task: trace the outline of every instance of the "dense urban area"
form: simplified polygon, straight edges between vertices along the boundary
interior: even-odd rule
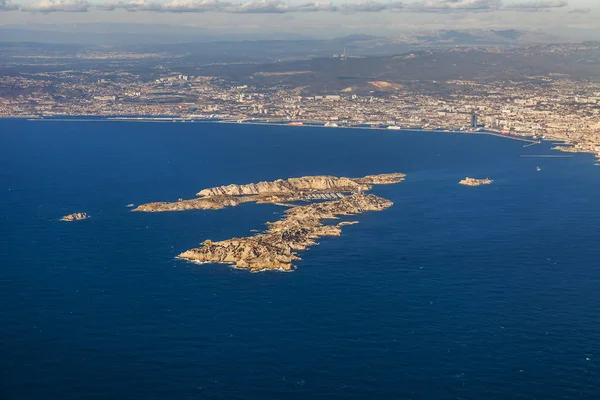
[[[566,142],[559,150],[595,153],[600,158],[600,80],[594,77],[574,77],[561,71],[522,75],[511,78],[509,74],[484,78],[476,74],[471,78],[448,77],[440,80],[426,79],[386,79],[384,74],[372,78],[348,79],[348,87],[339,86],[341,79],[336,79],[337,86],[324,83],[320,90],[309,89],[301,82],[319,73],[312,70],[296,70],[293,64],[279,69],[257,67],[242,78],[205,74],[206,70],[198,68],[199,74],[191,75],[188,68],[176,69],[176,65],[166,67],[168,56],[160,53],[78,53],[77,60],[143,60],[154,64],[151,73],[105,64],[97,68],[79,69],[53,66],[46,71],[37,63],[37,70],[0,75],[0,116],[36,118],[63,116],[97,116],[178,120],[209,120],[243,123],[270,123],[335,127],[364,127],[390,129],[446,130],[472,132],[490,131],[506,135],[558,140]],[[580,57],[577,52],[587,51],[589,45],[577,47],[571,45],[564,48],[556,45],[551,52],[546,46],[544,52],[563,57]],[[428,53],[408,53],[402,57],[411,62],[432,55]],[[336,55],[331,58],[332,66],[354,61],[344,55]],[[443,50],[437,57],[453,51]],[[592,50],[600,48],[594,43]]]

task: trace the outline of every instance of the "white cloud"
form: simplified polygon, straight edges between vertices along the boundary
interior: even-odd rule
[[[311,1],[303,3],[296,3],[284,0],[250,0],[244,3],[231,3],[227,1],[213,0],[170,0],[166,2],[158,0],[113,0],[112,2],[96,4],[95,9],[109,11],[121,9],[133,12],[197,13],[203,12],[271,14],[325,12],[359,13],[363,12],[406,11],[413,13],[433,13],[509,11],[539,11],[567,7],[567,0],[533,0],[508,3],[502,0],[420,0],[406,4],[399,1],[388,1],[370,0],[347,3],[337,5],[331,2]],[[93,7],[85,0],[41,0],[35,3],[20,8],[24,11],[48,13],[53,12],[84,12]],[[0,0],[0,10],[18,9],[20,7],[13,4],[8,0]],[[576,9],[571,12],[584,12]]]
[[[590,8],[577,8],[570,10],[569,13],[574,14],[587,14],[591,12],[593,10]]]
[[[225,11],[227,12],[240,13],[278,13],[301,12],[330,11],[335,11],[337,8],[330,3],[311,2],[302,4],[292,4],[279,0],[256,0],[228,7]]]
[[[228,13],[249,13],[272,14],[295,13],[324,12],[377,12],[389,10],[398,10],[403,8],[403,4],[399,2],[390,2],[368,1],[356,3],[348,3],[337,6],[330,2],[309,2],[296,4],[281,0],[253,0],[243,3],[234,4],[217,0],[173,0],[167,3],[151,2],[144,0],[120,0],[115,2],[103,3],[96,6],[97,9],[108,11],[122,9],[133,12],[138,11],[169,12],[206,12],[210,11]]]
[[[100,4],[95,7],[98,9],[108,11],[112,11],[118,9],[124,9],[131,12],[140,11],[162,11],[162,4],[158,3],[154,3],[148,2],[144,0],[129,0],[125,1],[121,0],[116,2],[104,3]]]
[[[353,3],[345,4],[344,9],[345,11],[362,12],[377,12],[389,10],[399,10],[405,7],[403,3],[399,2],[387,2],[365,1],[367,2]]]
[[[521,11],[543,11],[554,8],[562,8],[568,6],[568,2],[563,0],[539,0],[533,1],[506,4],[504,9],[508,10]]]
[[[414,3],[406,7],[409,10],[415,12],[441,12],[474,11],[488,11],[497,10],[502,7],[502,0],[427,0]]]
[[[90,4],[84,0],[41,0],[39,2],[24,6],[22,6],[20,10],[25,11],[46,13],[57,12],[86,12],[90,8]]]
[[[439,12],[443,13],[458,12],[507,11],[542,11],[554,8],[560,8],[565,7],[569,4],[564,0],[539,0],[508,3],[502,0],[421,0],[406,6],[406,9],[413,12]]]
[[[10,11],[17,10],[20,8],[19,5],[13,3],[9,0],[0,0],[0,11]]]
[[[20,6],[11,2],[7,0],[0,0],[0,11],[10,11],[17,10],[21,7]]]
[[[230,5],[230,3],[217,0],[174,0],[165,3],[153,2],[149,2],[145,0],[129,0],[125,1],[121,0],[116,2],[99,4],[96,8],[103,10],[107,10],[124,9],[131,12],[141,11],[162,12],[172,12],[176,13],[191,12],[197,12],[220,11],[225,7]]]
[[[162,6],[162,10],[168,12],[197,12],[218,11],[224,7],[229,5],[230,3],[225,2],[221,2],[218,0],[174,0],[168,3],[167,3]]]

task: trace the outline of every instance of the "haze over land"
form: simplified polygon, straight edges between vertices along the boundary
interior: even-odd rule
[[[199,0],[168,0],[162,1],[140,0],[102,1],[74,0],[45,0],[33,1],[1,0],[0,5],[0,25],[11,30],[2,32],[3,40],[20,40],[31,36],[33,32],[56,32],[49,38],[38,36],[38,40],[67,40],[67,34],[78,34],[70,39],[78,42],[99,40],[92,34],[100,34],[108,40],[118,34],[131,35],[121,40],[143,42],[163,42],[236,39],[322,39],[355,34],[365,34],[397,38],[401,41],[415,31],[470,30],[474,29],[497,30],[517,29],[562,36],[571,40],[589,40],[600,39],[598,24],[600,13],[597,2],[590,0],[470,0],[343,1],[326,2],[269,0],[239,1]]]

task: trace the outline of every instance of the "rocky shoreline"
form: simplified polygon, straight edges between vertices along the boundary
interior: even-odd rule
[[[317,244],[317,238],[329,236],[340,236],[342,226],[355,224],[357,221],[345,221],[335,224],[324,224],[325,220],[354,215],[370,211],[380,211],[394,205],[391,201],[374,195],[362,193],[374,185],[400,183],[406,175],[399,173],[366,176],[361,178],[350,178],[327,176],[311,176],[253,184],[220,186],[201,190],[198,194],[198,198],[173,202],[158,202],[143,204],[131,211],[150,212],[181,211],[196,209],[218,209],[235,206],[246,202],[269,203],[290,207],[281,220],[267,223],[268,228],[265,232],[246,237],[229,239],[217,242],[205,240],[200,247],[188,250],[178,255],[177,258],[200,263],[222,263],[231,264],[238,268],[256,272],[269,270],[290,271],[294,269],[293,262],[300,259],[297,252]],[[299,201],[312,202],[306,205],[285,204]]]
[[[316,240],[321,237],[332,236],[340,236],[342,226],[358,223],[354,220],[331,225],[324,225],[323,220],[358,214],[368,211],[380,211],[393,205],[392,201],[370,194],[354,194],[338,200],[295,207],[286,210],[286,216],[281,220],[274,222],[268,223],[269,229],[263,233],[248,237],[236,238],[215,242],[208,240],[204,241],[200,247],[185,251],[177,256],[178,258],[201,263],[209,262],[233,264],[237,268],[246,269],[252,272],[271,270],[290,271],[294,269],[293,262],[300,259],[297,252],[317,244]]]
[[[136,212],[152,212],[183,211],[197,209],[219,209],[236,206],[246,202],[281,204],[297,201],[308,201],[340,198],[349,193],[359,193],[370,190],[373,185],[394,184],[404,181],[405,175],[400,173],[391,173],[389,174],[371,175],[360,178],[348,178],[323,175],[319,176],[307,176],[283,180],[281,179],[269,182],[263,182],[240,185],[235,184],[204,189],[197,193],[197,198],[186,200],[181,199],[176,202],[153,202],[140,205],[132,210]]]
[[[600,145],[596,143],[592,142],[579,142],[577,143],[566,143],[562,145],[557,145],[551,149],[554,150],[569,153],[583,153],[592,154],[596,157],[596,161],[600,161]]]

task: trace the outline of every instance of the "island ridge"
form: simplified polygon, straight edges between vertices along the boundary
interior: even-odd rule
[[[233,264],[236,268],[245,269],[254,272],[269,270],[290,271],[294,269],[292,262],[299,259],[297,252],[317,244],[316,239],[326,236],[340,236],[342,226],[358,223],[354,221],[345,221],[332,225],[324,225],[323,220],[358,214],[368,211],[379,211],[394,205],[391,201],[374,195],[362,193],[379,184],[395,184],[404,180],[405,174],[393,173],[353,178],[326,176],[310,176],[242,185],[231,185],[205,189],[198,192],[199,198],[174,202],[159,202],[143,204],[131,211],[146,212],[180,211],[195,209],[218,209],[238,205],[246,202],[271,203],[290,207],[281,220],[267,223],[269,227],[265,232],[242,238],[234,238],[218,242],[205,240],[200,247],[188,250],[178,255],[178,258],[201,263],[209,262]],[[282,203],[304,201],[313,203],[306,205],[292,205]]]
[[[339,215],[346,216],[353,215],[368,211],[380,211],[393,205],[392,201],[370,194],[354,194],[338,200],[315,203],[304,206],[299,206],[288,209],[284,218],[278,221],[268,223],[269,229],[263,233],[247,237],[230,239],[218,242],[207,240],[203,242],[201,247],[182,252],[177,258],[200,262],[230,263],[241,269],[247,269],[253,272],[268,270],[290,271],[294,268],[292,262],[301,258],[297,256],[297,251],[303,250],[310,246],[317,244],[316,239],[326,236],[340,236],[342,226],[358,223],[354,221],[343,222],[333,225],[323,225],[323,219],[336,219]]]
[[[360,192],[370,190],[372,185],[400,183],[406,176],[400,173],[391,173],[389,174],[372,175],[359,178],[350,178],[330,176],[306,176],[284,180],[280,179],[270,182],[263,182],[240,185],[232,185],[203,189],[196,194],[201,197],[188,200],[181,199],[176,202],[155,202],[142,204],[131,211],[157,212],[166,211],[181,211],[195,209],[220,209],[239,205],[246,202],[269,203],[275,204],[296,201],[305,201],[335,199],[340,198],[346,193]]]

